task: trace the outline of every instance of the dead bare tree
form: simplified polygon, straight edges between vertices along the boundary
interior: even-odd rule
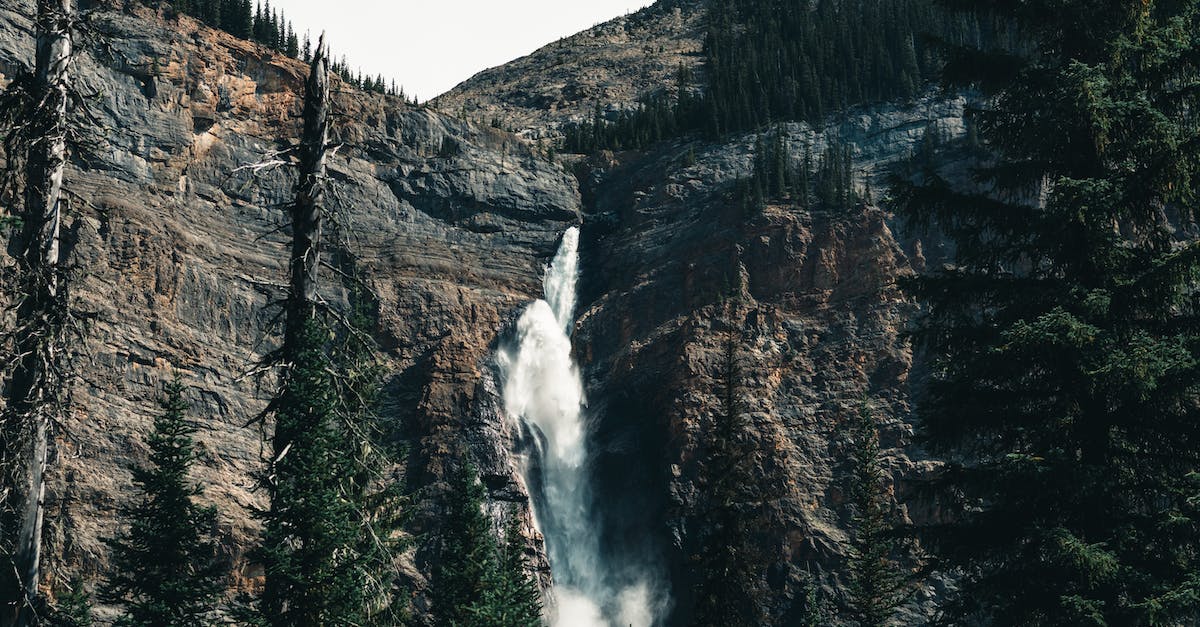
[[[315,52],[306,86],[306,94],[303,115],[303,131],[298,149],[299,175],[295,190],[295,199],[291,208],[292,248],[290,263],[290,281],[285,326],[285,355],[289,354],[306,322],[313,315],[317,298],[317,283],[320,266],[322,228],[324,220],[323,203],[327,185],[327,155],[329,144],[329,67],[322,34]]]
[[[3,547],[6,560],[0,579],[0,626],[24,627],[34,624],[40,569],[46,469],[50,426],[61,403],[61,341],[66,315],[59,263],[64,167],[66,162],[73,10],[71,0],[38,0],[36,20],[36,57],[33,77],[24,85],[26,114],[21,131],[24,169],[24,209],[19,258],[19,301],[12,345],[15,358],[0,425],[3,451],[0,455]]]

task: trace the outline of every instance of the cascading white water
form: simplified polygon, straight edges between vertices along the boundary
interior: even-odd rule
[[[578,368],[573,361],[570,335],[573,327],[577,277],[579,228],[567,229],[555,258],[547,269],[544,284],[545,299],[530,304],[517,322],[518,342],[514,349],[501,351],[498,357],[501,369],[505,410],[511,419],[523,421],[537,436],[539,481],[526,477],[531,490],[541,490],[535,499],[534,515],[545,539],[555,583],[549,609],[554,627],[607,627],[611,625],[647,627],[654,622],[648,584],[617,579],[600,551],[599,531],[590,488],[588,438],[583,387]]]

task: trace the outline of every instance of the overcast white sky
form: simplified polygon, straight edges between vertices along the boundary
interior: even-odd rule
[[[282,9],[301,35],[310,29],[314,42],[323,29],[336,57],[344,54],[352,66],[359,66],[370,75],[381,74],[403,86],[409,95],[415,94],[423,101],[443,93],[479,71],[525,55],[546,44],[622,14],[653,4],[648,0],[272,0],[272,8]]]

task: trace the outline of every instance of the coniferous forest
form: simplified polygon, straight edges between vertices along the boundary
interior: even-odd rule
[[[673,93],[647,94],[636,109],[608,115],[597,102],[594,119],[564,129],[564,151],[588,153],[599,150],[641,149],[662,140],[691,132],[717,137],[789,121],[821,122],[826,116],[856,105],[913,98],[938,80],[943,49],[972,46],[986,49],[1015,46],[1009,22],[1004,16],[984,10],[968,13],[948,11],[932,0],[822,0],[812,5],[786,0],[735,0],[710,3],[704,47],[704,80],[698,85],[692,73],[681,67]]]
[[[28,61],[0,66],[0,231],[7,250],[0,271],[0,627],[390,626],[487,627],[705,626],[1184,626],[1200,624],[1200,0],[711,0],[705,4],[702,73],[679,67],[673,86],[637,96],[635,107],[613,112],[598,101],[589,120],[553,126],[565,163],[510,133],[421,108],[385,77],[364,77],[264,1],[207,0],[89,3],[30,1]],[[217,159],[202,151],[239,125],[213,129],[201,107],[175,110],[139,86],[146,110],[185,120],[187,167],[144,185],[164,203],[145,211],[71,179],[134,180],[146,157],[115,174],[96,165],[95,135],[115,134],[90,107],[105,98],[79,68],[154,81],[114,52],[112,23],[131,24],[140,13],[169,26],[187,15],[298,71],[293,132],[208,186],[194,184]],[[212,416],[216,369],[134,356],[93,360],[83,346],[121,341],[84,294],[103,264],[150,276],[155,296],[129,302],[180,319],[168,269],[131,269],[164,240],[180,267],[224,246],[207,232],[171,239],[128,226],[141,220],[158,225],[192,202],[250,234],[255,265],[236,270],[261,298],[222,299],[220,281],[206,281],[199,309],[220,319],[220,334],[237,335],[227,311],[242,307],[262,329],[239,368],[256,383],[253,416]],[[935,119],[904,118],[907,153],[871,184],[856,176],[855,145],[835,135],[798,146],[785,123],[820,124],[860,105],[909,102],[937,90],[957,107],[962,132],[943,136]],[[81,435],[129,428],[114,413],[80,409],[80,397],[111,399],[136,387],[114,409],[151,415],[143,433],[122,433],[120,504],[60,468],[95,451]],[[208,495],[228,430],[253,440],[258,452],[244,476],[248,534],[240,536]],[[382,207],[368,228],[405,230],[381,243],[354,231],[353,215]],[[136,242],[89,267],[80,249],[112,246],[120,228]],[[633,382],[629,391],[589,398],[605,376]],[[345,198],[359,178],[381,183],[356,205]],[[64,528],[101,532],[87,555]],[[392,107],[348,121],[347,101]],[[565,500],[555,474],[569,478],[588,499]],[[191,337],[165,341],[191,357],[204,352]],[[456,335],[436,322],[447,310],[470,332]],[[78,523],[79,512],[100,509],[114,524]],[[653,239],[641,248],[603,248],[621,237]],[[402,269],[389,283],[369,275],[387,264]],[[204,97],[191,83],[172,103]],[[602,509],[635,490],[652,496]],[[693,257],[655,257],[676,244]],[[661,366],[631,378],[643,358]],[[592,423],[610,411],[626,424]],[[280,276],[261,277],[270,255]],[[721,167],[720,182],[698,180]]]

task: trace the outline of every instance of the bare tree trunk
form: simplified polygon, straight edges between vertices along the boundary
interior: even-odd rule
[[[66,158],[68,70],[72,53],[71,28],[72,11],[71,0],[38,0],[36,58],[32,97],[31,140],[26,166],[22,267],[22,299],[17,310],[18,333],[14,342],[18,359],[10,384],[3,428],[10,463],[24,458],[23,468],[17,464],[5,469],[5,533],[15,532],[16,545],[11,548],[11,572],[4,577],[2,625],[24,627],[35,623],[34,602],[38,593],[49,426],[58,391],[50,382],[58,358],[55,341],[60,321],[58,274],[63,172]]]
[[[290,266],[291,281],[285,333],[286,337],[285,358],[291,359],[291,351],[306,322],[312,315],[317,296],[317,282],[320,265],[320,244],[323,221],[323,205],[326,183],[326,163],[328,138],[329,86],[329,68],[322,34],[315,51],[307,84],[303,117],[303,131],[299,150],[300,168],[291,218],[293,239]]]

